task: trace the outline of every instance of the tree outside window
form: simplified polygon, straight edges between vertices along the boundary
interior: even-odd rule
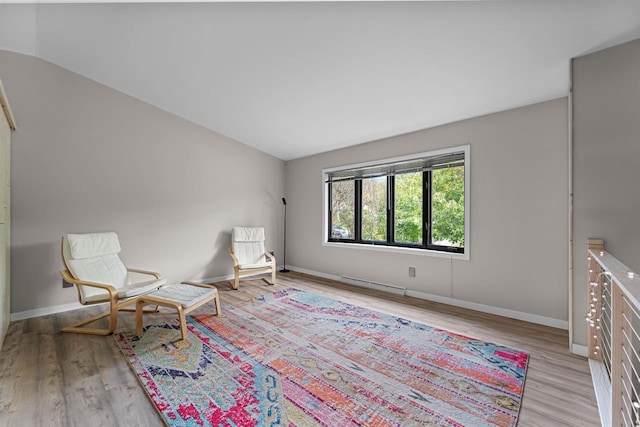
[[[376,177],[378,178],[362,179],[362,240],[377,241],[386,241],[387,237],[387,181],[386,177]]]
[[[355,188],[354,181],[344,181],[331,183],[331,237],[335,239],[355,239],[355,218],[354,214],[355,194]]]
[[[422,157],[391,159],[386,163],[373,164],[327,172],[330,195],[329,240],[338,242],[348,240],[353,243],[395,246],[459,253],[465,253],[466,227],[466,210],[465,166],[469,150],[467,146],[454,151],[441,151],[436,154],[423,153]]]
[[[431,207],[432,217],[431,221],[432,227],[432,243],[438,245],[464,247],[465,227],[465,217],[464,166],[436,170],[432,172],[432,190]]]
[[[400,243],[421,244],[423,239],[423,172],[400,174],[395,176],[395,190],[394,241]]]

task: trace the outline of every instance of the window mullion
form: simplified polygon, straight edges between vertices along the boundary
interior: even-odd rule
[[[355,195],[354,199],[355,207],[354,205],[355,237],[355,241],[362,242],[362,180],[355,180]]]
[[[422,210],[423,214],[423,245],[428,248],[432,243],[432,213],[431,209],[432,203],[431,204],[432,196],[432,175],[431,171],[423,172],[423,189],[424,193],[422,198],[423,206]]]
[[[327,185],[328,191],[328,227],[327,231],[328,235],[327,237],[330,241],[333,237],[332,235],[333,225],[333,195],[332,197],[333,190],[332,183],[328,183]]]
[[[395,220],[394,222],[395,214],[395,176],[388,176],[387,179],[387,238],[386,242],[390,244],[394,242],[395,230]]]

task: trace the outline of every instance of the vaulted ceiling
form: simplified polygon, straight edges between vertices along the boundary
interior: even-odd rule
[[[35,55],[280,158],[291,159],[564,96],[569,92],[569,67],[571,58],[640,37],[640,1],[551,1],[457,2],[257,2],[97,4],[0,4],[0,49]]]

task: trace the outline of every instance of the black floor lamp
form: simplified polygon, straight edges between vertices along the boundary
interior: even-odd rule
[[[284,205],[284,239],[283,264],[283,268],[279,271],[285,273],[290,271],[286,268],[286,208],[287,202],[286,204],[286,200],[283,196],[282,201]]]

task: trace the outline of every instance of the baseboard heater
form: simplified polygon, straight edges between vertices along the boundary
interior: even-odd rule
[[[346,284],[353,285],[365,288],[373,289],[383,291],[401,295],[406,295],[406,288],[394,285],[387,284],[369,281],[369,280],[360,279],[346,276],[341,276],[341,282]]]

